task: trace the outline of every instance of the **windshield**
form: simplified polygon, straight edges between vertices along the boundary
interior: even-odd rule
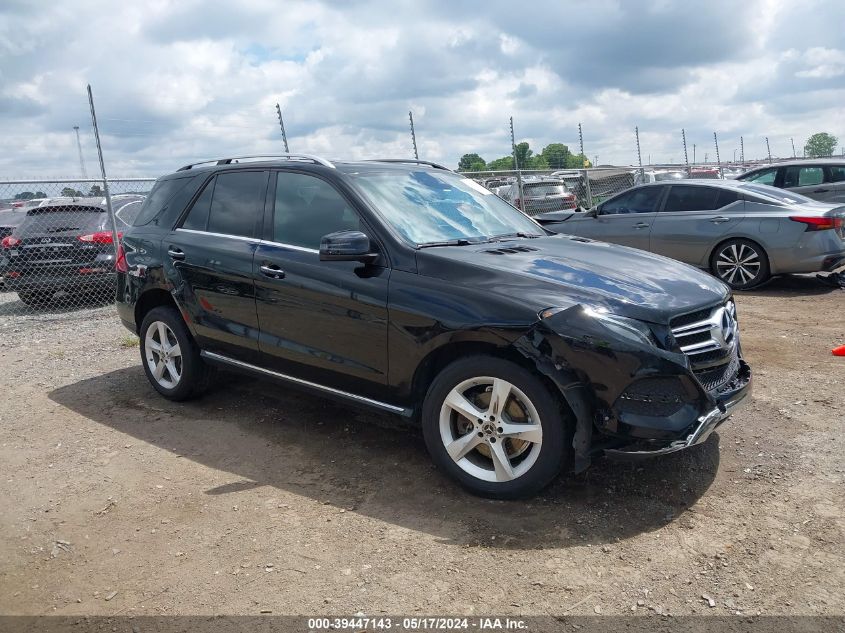
[[[743,182],[739,185],[744,191],[752,193],[765,198],[769,201],[782,205],[786,205],[812,203],[813,200],[803,195],[792,192],[788,192],[778,188],[766,185],[755,184],[746,182]]]
[[[452,172],[427,170],[413,171],[395,170],[350,174],[353,183],[387,221],[410,243],[419,245],[463,239],[481,241],[494,237],[519,233],[543,235],[543,231],[538,224],[479,184]]]

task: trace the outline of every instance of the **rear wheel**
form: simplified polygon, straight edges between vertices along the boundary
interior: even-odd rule
[[[436,465],[473,493],[494,498],[517,498],[535,493],[548,484],[568,461],[571,449],[571,423],[560,404],[539,377],[515,363],[493,357],[475,356],[455,362],[444,369],[432,383],[423,406],[423,431],[427,447]]]
[[[144,370],[152,386],[166,398],[177,401],[183,400],[199,395],[208,388],[214,369],[202,361],[198,348],[178,311],[173,307],[161,306],[153,309],[144,317],[140,330],[140,349]]]
[[[726,241],[718,246],[711,257],[711,271],[714,275],[734,289],[740,290],[753,288],[766,281],[770,275],[768,259],[764,250],[756,243],[745,239],[737,238]]]

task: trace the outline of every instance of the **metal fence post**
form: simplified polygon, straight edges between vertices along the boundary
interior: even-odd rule
[[[585,183],[585,192],[587,205],[587,209],[591,209],[593,205],[592,200],[592,195],[590,179],[589,174],[589,169],[585,168],[583,171]]]
[[[716,154],[717,163],[718,171],[720,178],[723,178],[724,176],[721,164],[718,143],[717,134],[714,130],[714,139]]]
[[[411,137],[415,160],[419,160],[418,152],[415,134],[415,130],[413,118],[412,111],[409,111]]]
[[[690,170],[685,133],[685,129],[682,129],[682,138],[684,153],[686,170],[688,177],[690,174]]]
[[[276,106],[277,114],[280,126],[283,142],[285,150],[285,153],[289,153],[288,143],[284,126],[282,114],[279,103],[277,103]]]
[[[518,163],[517,152],[515,142],[515,137],[513,123],[513,118],[511,115],[510,120],[510,130],[512,145],[512,150],[517,179],[520,204],[520,208],[525,212],[525,203],[523,189],[523,184],[520,167]]]
[[[644,182],[644,171],[642,161],[640,143],[638,130],[638,126],[635,126],[635,132],[638,160],[640,177]]]
[[[768,158],[768,162],[771,163],[772,161],[771,150],[770,152],[769,138],[765,137],[767,149]]]
[[[104,195],[112,230],[113,246],[115,254],[115,263],[116,265],[119,252],[119,236],[108,183],[104,162],[97,122],[93,98],[91,86],[88,83],[87,88],[88,96],[99,160],[104,189]]]

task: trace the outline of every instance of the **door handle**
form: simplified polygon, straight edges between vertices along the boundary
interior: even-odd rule
[[[260,268],[261,273],[266,276],[275,279],[285,279],[285,272],[277,266],[273,264],[262,264]]]
[[[718,224],[731,221],[729,220],[731,219],[723,216],[722,216],[718,216],[710,219],[711,223]]]
[[[814,190],[813,193],[825,193],[829,191],[827,188],[821,188]]]
[[[647,228],[651,225],[650,224],[642,222],[636,223],[638,224],[633,225],[634,228],[639,229]]]
[[[168,255],[172,258],[170,259],[181,261],[185,259],[185,254],[182,250],[177,247],[171,246],[168,250]]]

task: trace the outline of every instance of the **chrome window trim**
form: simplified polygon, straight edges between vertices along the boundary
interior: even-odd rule
[[[261,240],[258,242],[262,245],[273,246],[277,246],[293,250],[312,253],[319,254],[319,249],[316,249],[285,243],[269,240]]]
[[[409,410],[402,407],[397,406],[316,383],[234,359],[216,353],[203,350],[201,356],[216,361],[257,372],[296,384],[319,390],[382,409],[394,413],[409,415]]]
[[[206,235],[216,237],[232,239],[258,244],[261,240],[257,238],[218,233],[191,229],[187,229],[179,227],[174,230],[177,232],[184,232],[193,234]]]

